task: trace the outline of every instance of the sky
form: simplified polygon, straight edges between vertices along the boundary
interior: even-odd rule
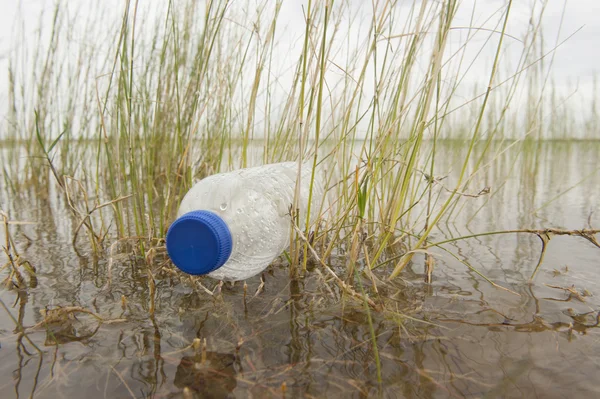
[[[578,106],[587,102],[599,93],[593,93],[592,82],[600,67],[600,54],[597,50],[600,40],[600,0],[548,0],[544,16],[543,31],[545,46],[550,55],[545,60],[550,60],[551,48],[569,38],[556,49],[553,60],[552,76],[558,89],[565,95],[572,95],[572,100]],[[17,47],[22,46],[22,37],[34,39],[42,11],[46,10],[43,20],[48,27],[54,0],[0,0],[0,52],[0,115],[4,115],[7,105],[7,73],[8,61]],[[465,28],[471,26],[497,30],[501,12],[507,4],[507,0],[463,0],[453,23],[457,29],[451,35],[449,49],[458,46],[468,33]],[[280,15],[281,19],[278,39],[283,49],[300,47],[304,26],[304,20],[302,8],[306,1],[296,0],[285,0]],[[514,0],[506,33],[521,39],[527,30],[532,7],[541,7],[542,0]],[[92,16],[101,8],[107,10],[117,24],[124,0],[105,0],[98,2],[87,0],[66,0],[70,8],[80,10],[79,21],[86,21],[86,13]],[[486,46],[481,56],[477,58],[473,71],[466,76],[467,80],[482,87],[486,86],[496,44]],[[517,40],[507,38],[505,43],[506,53],[503,65],[516,65],[523,45]],[[165,1],[147,0],[143,3],[154,15],[164,12]],[[483,43],[490,34],[482,31],[473,41],[473,55],[478,48],[477,43]],[[371,1],[347,0],[353,7],[369,9]],[[280,61],[281,69],[296,62],[296,58],[287,60],[284,52]],[[242,8],[247,0],[232,0],[232,7]],[[399,7],[410,7],[413,1],[399,0]],[[368,19],[368,14],[357,13],[358,19],[363,15]],[[247,22],[239,19],[240,24]]]

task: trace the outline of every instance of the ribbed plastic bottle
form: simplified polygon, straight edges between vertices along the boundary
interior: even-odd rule
[[[174,264],[184,272],[194,275],[207,275],[216,279],[230,281],[244,280],[261,272],[288,247],[291,227],[290,211],[294,196],[298,167],[295,161],[242,169],[208,176],[194,185],[185,195],[179,207],[176,220],[171,224],[166,237],[167,251]],[[312,166],[304,163],[301,170],[300,193],[298,205],[301,224],[305,222],[308,205]],[[316,220],[324,194],[323,186],[316,173],[313,188],[311,211],[311,221]]]

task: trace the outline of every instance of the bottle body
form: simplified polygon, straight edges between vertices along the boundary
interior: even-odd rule
[[[223,265],[206,274],[216,279],[233,281],[246,279],[260,273],[289,246],[291,222],[290,210],[293,203],[298,169],[298,164],[294,162],[285,162],[238,170],[209,176],[195,184],[184,197],[178,209],[178,218],[195,211],[202,210],[212,212],[225,222],[231,235],[231,254]],[[301,169],[300,192],[298,204],[299,214],[299,222],[303,223],[306,219],[309,197],[312,170],[310,165],[304,164]],[[316,220],[324,193],[319,178],[314,179],[311,212],[311,221]]]

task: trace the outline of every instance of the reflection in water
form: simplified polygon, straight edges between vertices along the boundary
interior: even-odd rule
[[[79,328],[75,327],[72,323],[68,322],[58,327],[48,326],[46,330],[46,339],[44,343],[45,346],[55,346],[61,344],[66,344],[71,342],[86,341],[93,337],[99,326],[94,330],[88,332],[87,327],[83,326]]]
[[[201,354],[197,354],[193,356],[184,356],[177,367],[174,381],[174,385],[182,389],[189,388],[195,393],[197,398],[220,398],[227,397],[228,393],[232,392],[236,386],[235,370],[234,365],[236,357],[232,354],[221,353],[206,351]]]
[[[0,383],[3,397],[33,397],[139,398],[305,397],[455,397],[597,397],[600,391],[596,382],[599,356],[600,282],[596,266],[599,253],[589,242],[577,237],[554,237],[549,243],[543,266],[532,284],[527,283],[540,254],[540,241],[536,236],[518,235],[483,236],[451,243],[447,249],[517,295],[492,287],[458,260],[442,252],[436,253],[431,284],[425,284],[424,256],[417,254],[398,282],[378,286],[380,296],[387,299],[386,312],[371,314],[382,368],[382,385],[378,381],[367,315],[362,305],[341,297],[340,292],[314,269],[305,278],[291,279],[284,264],[274,265],[261,276],[249,280],[246,296],[242,285],[216,287],[215,282],[202,278],[202,284],[215,295],[210,295],[189,280],[160,268],[165,256],[156,254],[154,317],[149,317],[148,271],[125,244],[112,256],[94,256],[81,244],[76,252],[71,244],[73,228],[80,222],[71,217],[64,199],[46,186],[43,192],[23,191],[18,200],[0,204],[17,220],[37,220],[38,224],[15,227],[12,231],[18,251],[38,269],[36,285],[1,289],[0,299],[7,309],[0,309]],[[573,229],[598,225],[600,214],[600,175],[595,173],[600,145],[589,143],[545,143],[531,149],[521,147],[505,152],[495,151],[497,160],[470,182],[469,193],[490,185],[490,195],[461,200],[448,223],[440,225],[437,240],[494,230],[547,227]],[[459,143],[443,143],[435,167],[440,171],[456,170],[466,149]],[[74,313],[45,324],[42,310],[74,306],[94,312],[101,320],[84,313]],[[205,350],[193,348],[197,341],[206,342]],[[111,272],[110,290],[107,279],[109,266]],[[386,271],[375,271],[380,278]],[[6,187],[0,186],[3,199]]]

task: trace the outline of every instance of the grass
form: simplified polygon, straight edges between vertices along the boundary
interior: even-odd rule
[[[291,160],[312,163],[310,198],[318,166],[327,189],[326,199],[317,205],[324,216],[318,224],[290,231],[289,267],[292,274],[305,273],[310,255],[317,255],[323,265],[333,252],[348,254],[346,277],[353,280],[356,266],[381,269],[388,279],[397,278],[416,253],[432,246],[429,236],[473,198],[490,192],[470,190],[474,177],[501,156],[503,147],[521,145],[532,138],[540,139],[549,120],[556,131],[563,101],[549,83],[556,48],[565,44],[558,36],[553,48],[544,48],[541,29],[544,9],[532,8],[531,23],[522,40],[508,31],[512,0],[487,19],[494,29],[471,26],[464,32],[454,24],[462,5],[457,0],[419,2],[408,7],[394,1],[381,0],[359,9],[347,2],[321,1],[294,7],[295,14],[303,13],[304,25],[300,45],[284,49],[281,41],[287,31],[281,20],[282,1],[248,1],[241,6],[225,0],[200,4],[192,0],[171,1],[154,17],[140,1],[125,1],[120,17],[99,13],[91,26],[81,32],[79,46],[68,40],[76,26],[66,2],[57,2],[47,29],[49,41],[37,40],[33,54],[18,51],[9,61],[9,107],[2,139],[19,150],[2,154],[5,188],[15,195],[24,187],[58,186],[79,225],[73,230],[73,243],[99,252],[116,242],[133,238],[139,241],[140,255],[148,259],[165,245],[163,238],[182,197],[195,181],[209,174],[255,164]],[[443,184],[436,158],[438,140],[449,137],[458,140],[466,151],[457,180]],[[467,79],[482,53],[493,49],[486,90],[476,90],[468,100],[462,94],[473,91]],[[507,41],[518,41],[523,49],[517,65],[511,68],[507,61]],[[508,111],[523,90],[528,107],[525,117]],[[522,130],[523,136],[512,140],[507,132]],[[357,292],[336,276],[346,292]],[[81,227],[87,232],[87,242],[77,236]],[[473,160],[473,147],[483,144],[483,148]],[[429,274],[433,271],[434,259],[428,259]],[[591,119],[598,115],[594,102]],[[507,145],[491,146],[495,140]]]

